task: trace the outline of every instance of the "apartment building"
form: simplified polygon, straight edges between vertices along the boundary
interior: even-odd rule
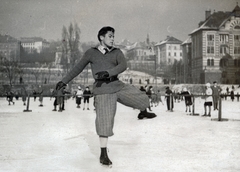
[[[157,60],[157,64],[160,66],[172,65],[173,64],[175,60],[176,60],[180,61],[178,60],[182,59],[182,49],[181,47],[182,41],[181,41],[176,38],[172,36],[167,36],[167,38],[165,40],[161,41],[155,45],[155,49]]]
[[[192,73],[191,71],[192,79],[193,83],[203,83],[216,81],[225,84],[240,84],[240,9],[237,4],[233,11],[227,12],[220,11],[211,13],[211,11],[209,10],[205,12],[205,20],[200,22],[198,28],[193,31],[190,35],[192,43],[191,45],[192,49],[191,61],[191,65]]]
[[[21,45],[25,51],[29,53],[32,53],[37,52],[35,53],[40,53],[49,48],[50,45],[51,44],[44,39],[39,37],[28,37],[30,38],[25,37],[20,39],[21,43]]]
[[[8,35],[0,35],[0,56],[9,60],[19,61],[20,59],[20,41],[19,41],[16,39]]]

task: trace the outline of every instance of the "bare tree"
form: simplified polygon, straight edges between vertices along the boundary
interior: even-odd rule
[[[51,75],[52,75],[52,70],[51,70],[53,66],[52,62],[51,64],[50,62],[48,65],[48,80],[47,78],[48,82],[49,83]]]
[[[0,59],[0,71],[5,74],[6,74],[7,77],[9,81],[9,84],[12,85],[19,76],[23,73],[20,65],[18,61],[10,59],[11,60],[6,59],[6,58],[1,56]]]
[[[65,70],[67,70],[67,71],[73,67],[77,59],[80,55],[79,47],[80,41],[80,29],[76,23],[73,25],[71,22],[68,28],[68,29],[64,26],[63,25],[62,34],[62,62],[61,62],[63,65]]]
[[[34,75],[36,84],[38,84],[38,81],[39,77],[42,73],[42,67],[40,64],[39,67],[37,67],[31,70],[31,73]]]

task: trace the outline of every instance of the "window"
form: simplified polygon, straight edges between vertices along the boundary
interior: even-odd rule
[[[207,62],[207,66],[210,66],[210,59],[208,59]]]
[[[220,46],[220,54],[225,54],[229,52],[228,50],[229,48],[225,46]]]
[[[214,66],[214,59],[211,59],[211,64],[209,65]]]
[[[176,56],[176,52],[174,52],[174,56]]]
[[[234,35],[234,54],[240,54],[240,35]]]
[[[180,56],[182,56],[182,53],[180,51]]]
[[[225,44],[229,42],[229,36],[226,34],[220,34],[220,43]]]
[[[214,66],[214,59],[207,59],[207,66]]]
[[[168,55],[171,56],[171,53],[169,51]]]
[[[210,54],[214,54],[214,35],[212,34],[208,34],[207,37],[207,53]]]

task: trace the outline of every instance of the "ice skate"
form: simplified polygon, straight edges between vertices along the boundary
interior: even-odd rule
[[[152,118],[156,117],[156,114],[154,113],[150,113],[145,110],[143,111],[141,111],[138,116],[138,119],[148,118]]]
[[[100,163],[103,165],[105,165],[111,168],[112,167],[112,163],[110,159],[108,157],[106,148],[101,148]]]
[[[107,157],[100,157],[100,161],[101,165],[103,165],[107,166],[111,168],[112,167],[112,163],[110,159]]]

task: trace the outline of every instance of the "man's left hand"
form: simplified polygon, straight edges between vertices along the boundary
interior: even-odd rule
[[[101,71],[96,73],[97,77],[97,79],[105,79],[109,77],[109,73],[106,71]]]

